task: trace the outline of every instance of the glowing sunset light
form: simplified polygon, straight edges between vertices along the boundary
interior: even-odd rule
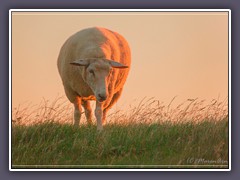
[[[43,99],[52,99],[64,95],[64,90],[57,69],[57,57],[62,45],[69,36],[82,29],[89,27],[104,27],[110,29],[123,35],[127,40],[131,49],[132,59],[131,69],[125,85],[123,93],[115,108],[124,109],[146,97],[153,97],[161,102],[169,103],[174,96],[178,96],[175,100],[177,103],[196,98],[209,100],[216,98],[225,99],[228,95],[228,12],[109,12],[12,12],[12,102],[14,107],[27,102],[38,103]]]

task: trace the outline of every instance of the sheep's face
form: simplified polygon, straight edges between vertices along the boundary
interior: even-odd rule
[[[99,63],[98,61],[94,63],[92,63],[88,66],[87,67],[85,71],[85,76],[84,78],[86,83],[87,83],[94,93],[95,97],[96,97],[97,101],[102,102],[106,100],[108,96],[108,88],[110,76],[112,69],[109,63]]]
[[[103,59],[85,59],[83,60],[78,60],[71,63],[69,64],[80,66],[85,66],[85,70],[84,70],[82,75],[85,82],[86,82],[93,92],[98,102],[102,102],[106,100],[108,97],[108,88],[110,81],[111,75],[114,67],[115,68],[128,68],[128,66],[125,66],[120,63],[111,60]]]

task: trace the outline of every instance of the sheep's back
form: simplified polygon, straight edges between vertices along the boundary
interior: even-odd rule
[[[130,50],[129,46],[127,42],[121,35],[117,33],[104,28],[95,27],[82,30],[74,34],[70,37],[67,40],[63,45],[60,51],[58,59],[58,69],[61,76],[64,84],[68,84],[70,86],[75,86],[76,83],[84,84],[81,74],[83,67],[75,67],[69,64],[69,63],[78,59],[91,58],[104,58],[113,60],[121,63],[130,67],[131,63],[131,57]],[[121,89],[125,82],[130,68],[124,69],[114,69],[111,79],[112,86],[116,92]]]

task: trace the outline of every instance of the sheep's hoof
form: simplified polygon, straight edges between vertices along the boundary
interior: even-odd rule
[[[78,128],[79,127],[79,123],[74,123],[74,125],[73,123],[74,127]]]
[[[87,122],[88,126],[92,126],[93,124],[93,122],[89,120]]]
[[[104,127],[101,126],[97,127],[97,131],[100,132],[104,131],[103,130],[103,128]]]

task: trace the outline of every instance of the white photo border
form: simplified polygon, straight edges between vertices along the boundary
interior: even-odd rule
[[[231,9],[10,9],[9,12],[9,171],[231,171]],[[150,12],[228,12],[228,110],[229,140],[228,155],[229,153],[228,162],[228,168],[221,169],[217,168],[218,169],[201,168],[205,166],[203,166],[199,169],[189,166],[183,165],[185,168],[181,170],[181,166],[172,165],[171,166],[180,168],[168,168],[170,165],[166,165],[167,168],[163,169],[164,165],[159,165],[160,169],[154,168],[129,168],[115,169],[113,165],[105,166],[105,164],[103,168],[93,168],[85,169],[87,168],[80,169],[78,164],[75,169],[73,165],[69,165],[71,168],[61,168],[61,165],[38,165],[33,169],[29,168],[29,170],[25,164],[23,170],[19,165],[19,168],[12,168],[12,151],[11,146],[12,120],[12,13],[15,12],[72,12],[100,12],[98,13],[105,12],[145,12],[143,13]],[[57,167],[52,169],[47,167]],[[88,167],[85,164],[84,167]],[[116,167],[120,167],[117,164]],[[111,168],[105,168],[109,166]],[[41,168],[41,166],[44,167],[46,168]],[[66,167],[67,165],[63,165]],[[208,165],[205,167],[209,167]],[[146,165],[143,166],[147,167]],[[152,165],[148,166],[151,167]]]

